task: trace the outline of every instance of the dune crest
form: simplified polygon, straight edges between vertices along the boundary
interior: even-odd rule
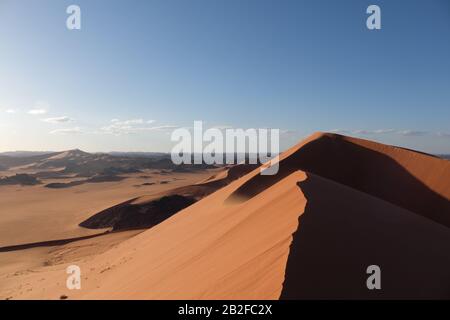
[[[369,194],[409,210],[446,226],[450,228],[450,162],[430,155],[406,149],[382,144],[366,140],[327,133],[316,133],[281,155],[279,172],[275,177],[258,175],[254,177],[241,186],[230,196],[230,200],[246,200],[297,169],[312,173]]]

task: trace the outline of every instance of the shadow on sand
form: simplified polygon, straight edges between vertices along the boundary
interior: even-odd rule
[[[308,173],[307,179],[297,184],[308,201],[304,212],[299,218],[299,228],[293,235],[285,273],[285,279],[280,299],[415,299],[450,298],[450,229],[419,216],[411,212],[369,195],[338,184],[334,182]],[[369,290],[365,284],[369,275],[366,271],[369,265],[378,265],[381,269],[381,290]]]
[[[86,236],[78,237],[63,239],[53,240],[38,242],[23,244],[7,246],[0,247],[0,252],[7,252],[27,249],[39,247],[46,247],[64,245],[73,242],[103,236],[112,232],[108,231],[107,231],[102,233]]]

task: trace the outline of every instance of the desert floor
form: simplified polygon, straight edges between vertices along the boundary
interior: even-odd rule
[[[46,179],[42,185],[30,186],[0,186],[0,266],[0,297],[9,298],[7,294],[3,296],[10,285],[16,283],[17,277],[33,273],[36,268],[48,267],[64,263],[68,261],[75,262],[103,252],[117,244],[143,231],[139,230],[126,231],[102,234],[109,229],[88,229],[77,226],[79,223],[102,210],[135,197],[145,196],[149,198],[162,194],[166,191],[175,188],[193,184],[204,180],[215,174],[215,170],[208,170],[191,173],[162,173],[158,170],[147,170],[149,171],[126,175],[126,179],[115,182],[89,183],[62,189],[53,189],[44,187],[45,183],[73,181],[75,179]],[[5,250],[5,248],[19,245],[24,246],[19,250]],[[99,235],[91,238],[76,240],[76,238]],[[149,182],[156,183],[152,185],[142,185]],[[3,176],[12,172],[2,172]],[[66,239],[74,240],[66,243]]]

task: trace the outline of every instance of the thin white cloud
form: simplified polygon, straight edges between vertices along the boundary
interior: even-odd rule
[[[62,116],[60,117],[54,117],[50,118],[42,119],[42,121],[55,124],[62,123],[66,123],[75,121],[73,119],[66,116]]]
[[[372,131],[376,134],[384,134],[393,133],[397,130],[393,129],[379,129]]]
[[[179,126],[173,125],[164,125],[160,126],[157,126],[153,127],[141,128],[145,131],[159,131],[170,130],[179,128]]]
[[[395,134],[405,136],[422,136],[427,134],[430,133],[426,131],[412,130],[402,130],[388,129],[366,130],[361,129],[357,130],[333,129],[335,130],[330,130],[330,132],[337,133],[345,134],[364,135],[388,134]]]
[[[284,129],[282,130],[280,130],[280,134],[289,135],[298,133],[297,132],[296,130]]]
[[[351,132],[351,131],[343,129],[331,129],[333,130],[328,131],[332,133],[343,134],[350,134]]]
[[[112,119],[111,122],[114,123],[123,125],[127,125],[142,124],[145,122],[143,119],[131,119],[122,121],[118,119]]]
[[[441,137],[450,137],[450,133],[448,132],[439,132],[435,134],[438,136]]]
[[[35,115],[40,115],[48,113],[49,108],[49,104],[47,102],[43,101],[40,101],[36,102],[33,108],[28,111],[28,114]]]
[[[82,133],[82,132],[81,128],[77,127],[72,128],[57,129],[50,131],[50,134],[77,134]]]
[[[13,114],[17,112],[17,110],[13,109],[6,109],[5,112],[11,114]]]
[[[398,133],[404,136],[422,136],[427,134],[428,133],[427,131],[411,130],[402,130],[404,131],[399,131]]]
[[[355,134],[359,134],[366,135],[374,133],[372,132],[374,131],[364,130],[356,130],[351,133]]]
[[[375,130],[358,130],[348,131],[349,133],[356,134],[368,135],[379,134],[385,134],[394,133],[397,131],[394,129],[377,129]]]
[[[118,135],[130,133],[131,132],[127,132],[132,129],[132,126],[121,125],[114,123],[111,125],[105,126],[100,128],[100,133],[102,133]]]
[[[128,120],[124,121],[124,124],[130,125],[139,124],[143,124],[144,122],[144,120],[142,119],[130,119],[132,120]]]
[[[148,120],[146,121],[142,119],[136,119],[124,120],[122,121],[118,119],[112,119],[111,124],[100,128],[100,130],[98,133],[118,135],[129,134],[148,131],[160,131],[174,129],[179,127],[177,126],[166,125],[156,126],[148,126],[145,124],[150,124],[156,121],[152,120]]]
[[[35,115],[40,115],[45,114],[49,111],[45,109],[32,109],[28,111],[28,114]]]

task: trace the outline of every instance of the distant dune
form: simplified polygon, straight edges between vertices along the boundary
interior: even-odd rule
[[[92,183],[109,182],[120,181],[124,179],[124,177],[122,177],[114,175],[96,175],[92,177],[87,179],[68,182],[69,183],[58,183],[60,182],[46,184],[45,187],[50,188],[57,188],[55,189],[63,188],[67,188],[80,185],[86,183]]]
[[[357,299],[450,298],[450,162],[437,157],[401,148],[334,134],[317,133],[281,154],[279,174],[272,176],[262,176],[257,168],[151,228],[86,261],[77,261],[84,273],[83,290],[71,292],[65,288],[64,267],[43,270],[39,275],[29,275],[24,279],[34,290],[16,294],[15,298],[58,298],[65,294],[71,299],[293,299],[306,298]],[[380,265],[382,290],[368,290],[366,286],[368,265]],[[230,170],[227,174],[220,173],[201,183],[218,183],[234,172]]]
[[[27,174],[15,174],[15,175],[7,177],[0,177],[0,185],[34,185],[42,183],[38,179]]]

